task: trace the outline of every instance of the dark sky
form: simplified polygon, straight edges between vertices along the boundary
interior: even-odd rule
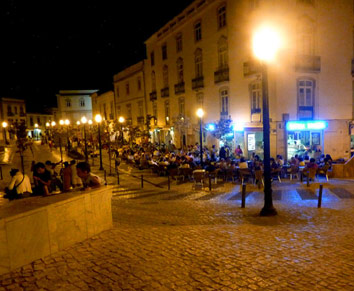
[[[0,5],[1,47],[3,52],[0,57],[0,97],[26,98],[29,109],[37,112],[41,105],[56,106],[56,93],[61,89],[98,89],[102,92],[112,89],[113,75],[128,66],[142,60],[145,56],[144,41],[164,24],[190,4],[192,0],[137,1],[115,0],[80,1],[76,0],[52,1],[45,1],[1,0]]]

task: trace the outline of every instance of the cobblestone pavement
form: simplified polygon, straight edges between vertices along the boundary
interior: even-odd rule
[[[165,177],[154,177],[144,170],[144,177],[152,183],[144,183],[144,189],[140,188],[139,172],[125,167],[121,176],[121,185],[115,187],[112,205],[114,228],[56,254],[34,262],[0,277],[0,290],[354,290],[354,250],[353,246],[354,232],[354,198],[354,182],[349,180],[332,180],[325,184],[323,208],[317,210],[318,183],[311,184],[309,188],[296,182],[274,183],[275,199],[274,203],[279,214],[274,217],[258,217],[263,203],[262,195],[256,187],[248,186],[247,207],[240,209],[239,185],[228,183],[219,185],[212,192],[192,189],[192,183],[177,185],[175,181],[168,192]],[[114,183],[117,177],[108,177],[109,183]]]

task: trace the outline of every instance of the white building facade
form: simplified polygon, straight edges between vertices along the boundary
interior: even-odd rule
[[[348,158],[350,154],[350,130],[353,117],[353,103],[351,65],[353,57],[353,2],[349,0],[332,1],[328,0],[276,0],[272,1],[240,0],[199,0],[194,2],[146,41],[147,59],[145,67],[146,89],[148,96],[148,112],[157,117],[156,127],[163,132],[163,138],[172,137],[177,146],[199,142],[199,128],[196,111],[200,106],[205,110],[204,125],[215,123],[222,119],[232,119],[236,129],[230,137],[230,143],[233,147],[240,144],[246,157],[253,153],[263,155],[262,99],[261,76],[253,57],[252,48],[252,37],[255,29],[266,22],[276,28],[282,36],[284,45],[277,55],[277,61],[268,65],[268,82],[271,135],[271,155],[281,154],[286,157],[304,153],[308,149],[318,149],[334,158]],[[210,132],[205,134],[204,139],[209,146],[218,142]]]

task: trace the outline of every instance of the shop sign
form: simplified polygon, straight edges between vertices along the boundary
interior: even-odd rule
[[[297,131],[316,130],[322,130],[326,128],[327,128],[328,125],[326,121],[289,121],[288,123],[287,121],[286,127],[288,131]]]
[[[255,134],[248,134],[248,151],[255,151],[255,143],[256,145],[255,138]]]

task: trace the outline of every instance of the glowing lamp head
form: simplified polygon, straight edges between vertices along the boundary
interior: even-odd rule
[[[199,118],[202,118],[204,116],[204,112],[202,108],[199,108],[196,113]]]
[[[35,126],[33,127],[38,128],[38,124],[37,123],[33,125]]]
[[[99,114],[98,113],[95,117],[95,121],[98,123],[102,122],[102,116]]]
[[[125,122],[125,118],[121,116],[121,118],[120,116],[118,120],[120,123],[124,123]]]
[[[277,52],[281,46],[281,40],[278,32],[274,28],[267,26],[263,26],[258,29],[255,33],[253,37],[253,52],[256,58],[262,61],[269,62],[273,61],[275,59]]]
[[[56,124],[56,122],[54,121],[53,122],[52,120],[51,125],[53,128]]]
[[[50,125],[50,123],[48,121],[46,124],[46,127],[49,127]]]
[[[64,125],[64,120],[60,120],[59,123],[60,125]]]
[[[70,123],[70,122],[67,118],[65,121],[65,125],[69,125]]]
[[[3,121],[5,122],[2,122],[2,127],[5,128],[8,126],[7,122]]]
[[[76,121],[78,122],[75,124],[80,125],[81,124],[80,121]]]
[[[88,124],[91,125],[92,125],[92,120],[88,120]]]
[[[81,119],[81,123],[86,124],[87,123],[87,119],[84,115]]]

